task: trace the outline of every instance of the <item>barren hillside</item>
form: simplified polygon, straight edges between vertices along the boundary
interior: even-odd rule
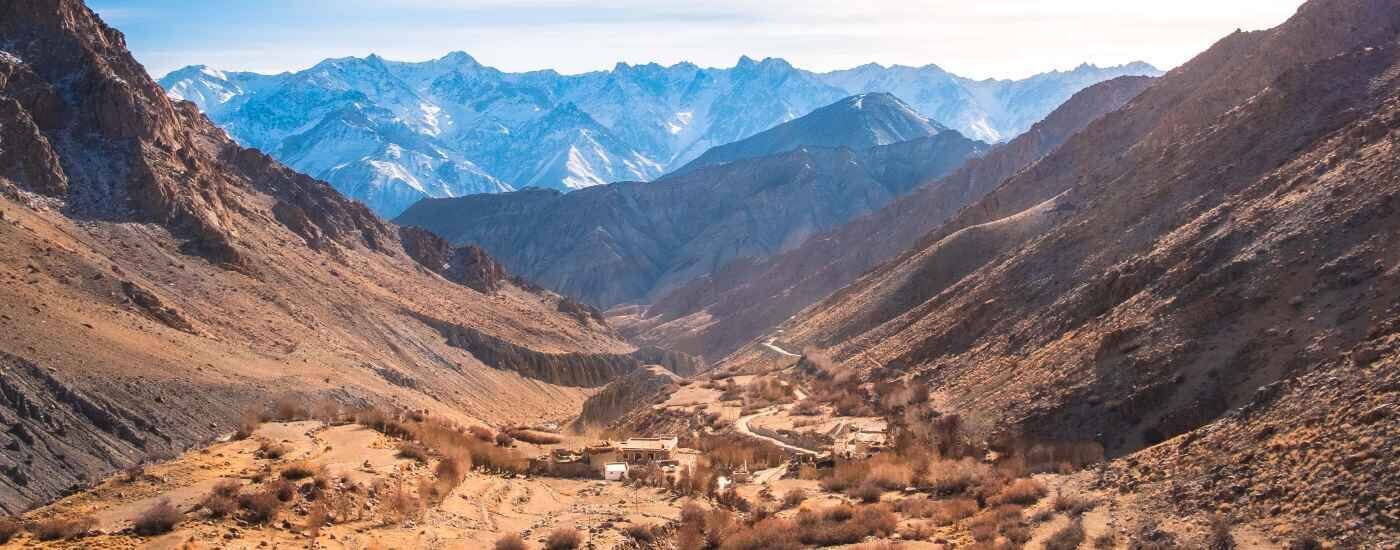
[[[495,422],[570,417],[587,395],[579,386],[596,386],[641,364],[590,309],[550,293],[523,288],[478,249],[449,247],[437,237],[384,223],[359,204],[345,200],[323,183],[292,172],[258,152],[238,147],[187,103],[172,103],[126,51],[123,38],[77,0],[22,0],[0,4],[0,242],[0,415],[7,428],[0,436],[0,510],[15,511],[73,490],[105,472],[229,432],[244,410],[288,393],[331,397],[341,402],[384,402]]]
[[[1176,459],[1154,463],[1168,469],[1148,481],[1206,490],[1220,479],[1197,464],[1221,460],[1216,447],[1190,443],[1215,429],[1236,430],[1242,414],[1258,415],[1258,446],[1288,445],[1302,430],[1288,419],[1342,416],[1351,429],[1310,431],[1308,453],[1375,452],[1395,438],[1394,423],[1366,421],[1367,407],[1337,407],[1340,398],[1314,388],[1312,379],[1347,380],[1377,406],[1393,408],[1397,390],[1379,359],[1396,353],[1400,293],[1395,199],[1400,190],[1400,91],[1400,10],[1394,0],[1317,0],[1274,30],[1233,34],[1152,85],[1125,108],[1102,118],[924,239],[918,246],[783,325],[785,342],[825,349],[874,378],[909,376],[929,382],[952,409],[965,412],[995,437],[1099,441],[1117,456],[1182,435]],[[1228,500],[1242,517],[1298,523],[1357,542],[1393,536],[1394,517],[1367,504],[1395,485],[1393,467],[1312,469],[1303,485],[1269,474],[1236,476]],[[1282,506],[1306,493],[1329,511],[1324,515]],[[1334,515],[1358,520],[1344,526],[1326,519]],[[1192,463],[1180,476],[1170,472],[1177,463]],[[735,359],[760,353],[756,346]]]

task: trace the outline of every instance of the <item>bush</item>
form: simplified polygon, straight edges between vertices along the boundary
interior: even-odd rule
[[[795,537],[796,529],[792,522],[777,518],[767,518],[751,526],[738,529],[723,539],[723,544],[719,547],[724,550],[794,550],[802,548],[801,544]]]
[[[815,416],[820,414],[820,403],[810,398],[798,402],[790,409],[789,413],[794,416]]]
[[[906,464],[887,461],[875,464],[870,469],[866,481],[871,482],[887,490],[898,490],[909,486],[913,479],[913,469]]]
[[[1046,494],[1046,488],[1040,482],[1027,478],[1016,480],[1004,487],[989,501],[993,504],[1001,504],[1006,503],[1024,505],[1032,505]]]
[[[789,490],[783,495],[782,500],[784,508],[792,508],[800,506],[807,498],[807,492],[800,488],[794,488]]]
[[[215,484],[210,493],[201,501],[200,506],[207,510],[211,518],[223,518],[235,512],[238,507],[237,499],[241,490],[241,485],[237,480],[225,479]]]
[[[1322,550],[1322,543],[1316,538],[1310,535],[1304,535],[1291,541],[1288,547],[1288,550]]]
[[[244,440],[251,436],[260,424],[260,419],[257,413],[250,411],[245,411],[241,416],[233,436],[233,440]]]
[[[656,537],[656,531],[653,526],[641,525],[632,525],[624,529],[624,533],[630,538],[640,543],[647,544],[655,541]]]
[[[1045,550],[1076,550],[1085,539],[1085,535],[1081,521],[1076,519],[1067,526],[1051,535],[1044,543]]]
[[[263,439],[259,441],[259,446],[255,455],[261,458],[274,460],[281,458],[291,451],[291,448],[285,444]]]
[[[166,533],[172,531],[177,524],[183,519],[183,514],[166,499],[162,499],[138,515],[133,524],[134,529],[137,534],[143,536],[152,536]]]
[[[852,521],[866,531],[868,535],[883,537],[888,536],[894,533],[898,524],[898,517],[886,506],[865,506],[858,509]]]
[[[1212,516],[1209,525],[1209,533],[1206,543],[1207,550],[1234,550],[1236,547],[1236,542],[1231,532],[1231,528],[1229,520],[1219,516]]]
[[[10,517],[0,518],[0,545],[6,544],[17,535],[22,529],[22,523],[15,519]]]
[[[871,480],[866,480],[855,488],[849,491],[849,495],[865,503],[873,503],[879,501],[884,492],[880,485]]]
[[[392,488],[381,492],[383,496],[380,505],[380,512],[387,524],[401,524],[407,520],[417,518],[422,511],[422,496],[407,489],[400,483]]]
[[[978,508],[977,501],[967,498],[957,498],[938,502],[933,518],[937,522],[941,525],[948,525],[971,516],[977,512]]]
[[[562,438],[557,435],[548,433],[521,429],[523,430],[512,430],[509,435],[518,440],[537,445],[548,445],[562,443]]]
[[[410,442],[404,442],[399,445],[397,457],[411,459],[419,463],[426,462],[428,458],[428,451],[423,445]]]
[[[1077,517],[1094,508],[1098,503],[1094,500],[1082,495],[1057,493],[1052,502],[1053,508],[1058,512],[1064,513],[1072,517]]]
[[[250,523],[260,525],[268,524],[275,518],[282,505],[282,501],[275,492],[270,490],[256,493],[243,494],[238,497],[239,507],[245,511],[244,519]]]
[[[514,437],[509,434],[504,432],[500,432],[495,435],[495,444],[500,447],[508,447],[512,446],[515,440]]]
[[[526,542],[517,534],[511,533],[502,536],[495,541],[494,550],[527,550]]]
[[[477,425],[474,425],[468,428],[468,433],[480,441],[489,443],[494,441],[495,435],[493,431],[485,427]]]
[[[54,517],[37,522],[30,530],[39,541],[67,540],[79,538],[84,536],[96,526],[97,522],[93,516],[79,516],[77,517]]]
[[[1117,541],[1115,536],[1111,533],[1103,533],[1093,539],[1093,547],[1097,550],[1110,550],[1117,547]]]
[[[846,462],[837,466],[829,477],[821,481],[821,487],[825,490],[831,492],[842,492],[860,485],[865,479],[869,472],[869,465],[865,462]]]
[[[975,486],[980,486],[994,475],[992,469],[986,465],[967,458],[959,460],[935,460],[929,464],[922,483],[937,495],[954,495],[963,493],[968,489]]]
[[[283,468],[280,475],[281,478],[294,481],[312,477],[318,475],[322,470],[320,466],[305,461],[301,461],[289,465]]]
[[[578,531],[572,528],[564,527],[560,527],[551,532],[548,536],[545,543],[546,550],[574,550],[580,547],[582,543],[582,536]]]

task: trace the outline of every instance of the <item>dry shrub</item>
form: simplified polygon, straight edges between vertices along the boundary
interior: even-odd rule
[[[700,450],[709,460],[711,465],[722,468],[733,469],[745,464],[752,469],[770,468],[786,463],[788,459],[786,451],[771,443],[735,433],[728,433],[720,435],[704,435],[681,446]]]
[[[884,492],[880,485],[871,480],[866,480],[856,487],[848,491],[848,495],[865,503],[873,503],[879,501]]]
[[[0,517],[0,545],[6,544],[17,535],[24,529],[22,523],[16,519],[11,517]]]
[[[793,488],[784,493],[782,500],[783,508],[793,508],[799,506],[807,499],[807,495],[806,491],[800,488]]]
[[[777,518],[767,518],[748,527],[741,528],[725,537],[720,548],[724,550],[794,550],[802,548],[802,544],[795,537],[795,527],[790,521]]]
[[[270,412],[271,416],[266,418],[266,420],[274,420],[286,422],[312,419],[314,415],[311,410],[306,404],[304,399],[292,396],[285,396],[275,402]]]
[[[987,465],[968,458],[957,460],[935,460],[929,463],[922,484],[936,494],[945,495],[954,495],[963,493],[972,487],[979,486],[996,476],[991,467]]]
[[[1139,519],[1130,536],[1129,545],[1130,550],[1162,550],[1178,548],[1179,546],[1174,535],[1165,530],[1161,529],[1156,519],[1150,516]]]
[[[276,516],[281,507],[283,502],[274,490],[269,490],[256,493],[245,493],[238,497],[239,507],[244,510],[244,519],[250,523],[262,525],[270,523]]]
[[[898,490],[910,486],[913,480],[913,470],[908,464],[892,460],[880,460],[872,465],[866,479],[867,482],[871,482],[887,490]],[[884,457],[893,455],[880,455]]]
[[[411,459],[420,463],[428,461],[428,451],[423,445],[411,442],[404,442],[399,445],[397,455],[400,458]]]
[[[316,476],[322,472],[321,466],[305,461],[301,461],[285,466],[281,471],[280,478],[290,480],[300,480]]]
[[[649,544],[655,541],[657,537],[657,527],[648,525],[631,525],[624,529],[624,534],[633,540],[643,544]]]
[[[400,482],[393,487],[381,492],[383,496],[380,505],[380,512],[385,524],[390,525],[401,524],[408,520],[419,518],[423,509],[421,497],[408,489]]]
[[[1206,542],[1206,546],[1207,550],[1233,550],[1237,547],[1236,542],[1231,532],[1231,522],[1227,519],[1223,517],[1214,515],[1210,518],[1209,525],[1209,532]]]
[[[971,516],[977,512],[978,508],[977,501],[969,498],[956,498],[938,502],[932,518],[941,525],[949,525]]]
[[[1081,522],[1077,518],[1067,526],[1052,534],[1044,543],[1045,550],[1076,550],[1085,539],[1085,533]]]
[[[474,425],[467,428],[468,433],[480,441],[489,443],[494,441],[495,435],[493,431],[485,427],[477,425]]]
[[[500,447],[510,447],[514,444],[515,438],[511,435],[504,432],[500,432],[495,435],[495,444]]]
[[[1104,460],[1105,453],[1103,445],[1093,441],[1083,441],[1070,443],[1058,442],[1033,444],[1024,454],[1032,472],[1054,472],[1067,473]]]
[[[54,517],[36,522],[30,529],[31,533],[40,541],[69,540],[83,537],[98,524],[94,517],[85,515],[73,517]]]
[[[1093,539],[1092,544],[1093,548],[1097,550],[1110,550],[1117,547],[1117,538],[1111,533],[1103,533]]]
[[[714,548],[720,546],[725,540],[726,535],[733,529],[734,521],[734,517],[732,513],[726,510],[716,508],[706,512],[704,516],[703,528],[707,546]]]
[[[907,540],[927,540],[933,536],[939,530],[931,522],[925,521],[913,521],[906,524],[899,530],[900,538]]]
[[[790,409],[789,414],[796,416],[817,416],[821,411],[819,403],[813,399],[809,398],[798,402]]]
[[[295,483],[285,478],[279,478],[270,484],[268,491],[276,496],[279,501],[284,502],[290,502],[295,499],[297,492],[297,487]]]
[[[139,514],[132,524],[137,535],[146,536],[152,536],[166,533],[172,531],[177,524],[183,519],[183,514],[167,499],[162,499]]]
[[[864,398],[852,393],[847,393],[837,398],[831,403],[835,411],[838,416],[858,417],[875,416],[876,412],[868,403]]]
[[[574,550],[580,547],[582,543],[582,536],[576,529],[565,527],[559,527],[552,531],[545,540],[545,550]]]
[[[1077,517],[1094,508],[1098,504],[1095,500],[1089,497],[1079,494],[1068,494],[1057,492],[1055,496],[1052,500],[1052,506],[1055,511],[1066,514],[1072,517]]]
[[[1288,546],[1288,550],[1320,550],[1324,547],[1319,540],[1314,536],[1305,534],[1291,541]]]
[[[898,518],[890,508],[886,506],[865,506],[858,509],[852,521],[866,530],[870,535],[882,537],[893,534],[898,524]]]
[[[313,504],[308,514],[306,524],[306,528],[312,539],[318,538],[323,527],[329,523],[330,517],[329,507],[323,499]]]
[[[706,546],[705,537],[701,528],[691,525],[683,525],[676,531],[675,538],[676,550],[703,550]]]
[[[251,436],[256,430],[261,422],[259,415],[255,412],[251,411],[244,411],[241,415],[236,427],[233,437],[234,440],[244,440]]]
[[[980,542],[989,542],[995,539],[998,531],[998,522],[994,513],[986,512],[974,516],[966,522],[967,527],[974,540]]]
[[[926,519],[933,517],[938,508],[938,504],[934,501],[927,498],[919,497],[908,497],[898,500],[894,505],[896,511],[904,517]]]
[[[992,504],[1007,504],[1031,505],[1044,497],[1047,491],[1043,484],[1033,479],[1023,478],[1014,481],[1004,487],[993,497],[988,501]]]
[[[858,462],[847,462],[837,465],[830,477],[822,480],[821,487],[825,490],[831,492],[842,492],[855,487],[864,481],[869,472],[870,466],[867,462],[862,461]]]
[[[275,460],[281,458],[291,451],[290,445],[263,439],[259,441],[259,446],[255,455],[261,458]]]
[[[494,542],[494,550],[527,550],[527,545],[520,535],[515,533],[510,533],[501,536]]]
[[[1024,524],[1002,525],[1002,533],[1009,540],[1019,546],[1027,543],[1032,536],[1033,532],[1031,528]]]
[[[241,490],[241,484],[234,480],[225,480],[216,483],[209,494],[201,501],[200,506],[209,512],[210,517],[216,519],[225,517],[235,512],[238,507],[238,497]]]
[[[524,442],[539,445],[548,445],[557,444],[562,442],[562,438],[558,435],[526,429],[521,429],[517,430],[512,430],[509,435],[515,439]]]

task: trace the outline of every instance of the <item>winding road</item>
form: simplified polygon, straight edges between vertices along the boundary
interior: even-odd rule
[[[777,439],[753,432],[749,425],[750,420],[762,416],[773,414],[781,410],[778,406],[769,408],[740,418],[735,422],[735,429],[740,433],[754,438],[763,440],[774,444],[782,448],[803,454],[814,455],[820,454],[817,451],[796,446],[789,444]]]
[[[790,352],[779,347],[774,343],[777,337],[775,336],[769,338],[762,343],[763,346],[770,350],[787,357],[800,358],[802,355]]]

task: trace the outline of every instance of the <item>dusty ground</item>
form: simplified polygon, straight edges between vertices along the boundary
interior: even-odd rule
[[[251,439],[217,444],[147,468],[142,479],[130,482],[118,475],[90,491],[79,493],[32,512],[25,519],[37,520],[49,517],[91,515],[97,519],[96,536],[68,542],[40,543],[25,535],[11,544],[27,546],[86,548],[204,548],[479,548],[488,547],[504,533],[520,533],[529,541],[540,539],[559,526],[578,527],[597,548],[611,548],[622,540],[621,528],[631,524],[661,525],[678,517],[680,501],[654,489],[639,489],[601,481],[505,477],[473,472],[438,506],[427,507],[420,519],[388,523],[379,514],[324,527],[316,538],[305,530],[309,518],[304,503],[289,506],[269,526],[252,526],[233,519],[208,520],[206,512],[193,509],[218,481],[232,478],[252,487],[251,477],[269,467],[276,469],[302,459],[325,467],[333,477],[344,476],[367,487],[377,480],[402,481],[408,487],[430,473],[430,466],[396,456],[397,443],[379,433],[355,424],[334,426],[312,421],[262,425]],[[130,524],[142,511],[162,499],[168,499],[185,513],[186,520],[173,532],[154,538],[140,538],[129,532]],[[260,440],[283,442],[292,450],[278,460],[255,457]],[[601,527],[608,522],[617,528]]]

